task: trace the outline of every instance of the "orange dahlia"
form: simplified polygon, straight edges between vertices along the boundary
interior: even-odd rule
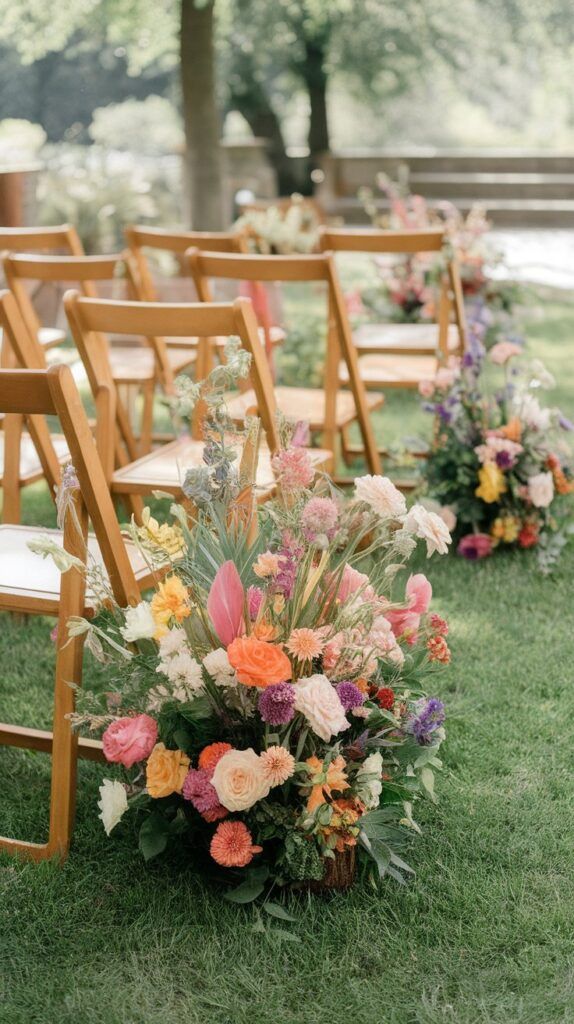
[[[250,831],[242,821],[224,821],[219,824],[211,841],[210,852],[213,859],[223,867],[244,867],[252,861],[254,854],[262,852],[262,847],[253,845]]]

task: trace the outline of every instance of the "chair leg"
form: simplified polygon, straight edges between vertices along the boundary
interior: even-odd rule
[[[147,454],[151,451],[153,428],[154,400],[155,385],[153,381],[149,384],[144,385],[143,390],[143,404],[141,422],[141,428],[139,442],[139,456]]]

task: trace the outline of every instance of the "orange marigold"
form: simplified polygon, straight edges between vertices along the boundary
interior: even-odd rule
[[[179,624],[191,614],[188,602],[188,591],[177,576],[172,576],[159,583],[157,592],[151,600],[151,609],[154,620],[160,629],[168,624],[173,617]]]

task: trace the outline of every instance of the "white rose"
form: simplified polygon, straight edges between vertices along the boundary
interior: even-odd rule
[[[368,809],[373,809],[377,807],[382,790],[382,778],[383,760],[380,752],[375,752],[367,757],[359,769],[356,778],[360,797]]]
[[[211,781],[217,793],[220,803],[230,811],[240,811],[247,810],[269,794],[270,786],[265,777],[263,765],[260,759],[253,749],[244,750],[231,750],[224,754],[217,763]]]
[[[207,672],[218,686],[237,686],[237,679],[235,671],[229,661],[225,648],[219,648],[205,655],[203,660],[203,664]]]
[[[436,550],[440,555],[448,552],[448,546],[451,542],[451,535],[446,525],[441,517],[427,510],[421,504],[416,504],[409,511],[404,523],[404,529],[420,539],[425,539],[427,547],[427,557],[430,557]]]
[[[305,717],[314,732],[325,742],[329,742],[332,737],[351,725],[345,715],[345,711],[336,691],[327,677],[319,673],[301,680],[295,684],[295,709]]]
[[[126,625],[120,628],[120,632],[126,642],[133,642],[142,639],[152,639],[157,631],[157,626],[153,618],[150,606],[147,602],[143,601],[136,606],[125,610],[125,619]]]
[[[99,787],[100,799],[97,804],[101,812],[98,816],[102,821],[107,835],[109,836],[114,827],[118,824],[128,807],[127,795],[124,787],[120,782],[104,779],[103,785]]]
[[[551,503],[554,496],[554,486],[553,477],[551,472],[543,472],[528,478],[528,495],[533,505],[538,508],[547,508]]]
[[[381,476],[366,475],[355,480],[355,497],[369,505],[375,513],[383,518],[398,518],[406,513],[406,503],[403,495],[388,478]]]

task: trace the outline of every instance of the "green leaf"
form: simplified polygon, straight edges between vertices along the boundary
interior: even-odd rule
[[[145,820],[140,829],[138,842],[139,848],[146,862],[163,852],[166,848],[170,832],[170,826],[164,817],[157,813],[152,813]]]
[[[299,937],[284,929],[278,928],[269,928],[267,934],[281,941],[286,941],[299,943]]]
[[[420,776],[422,785],[429,797],[434,802],[436,802],[436,798],[434,790],[434,784],[435,780],[434,773],[430,767],[426,766],[422,769]]]
[[[267,901],[267,902],[263,904],[263,909],[271,916],[278,919],[289,922],[296,922],[296,918],[288,913],[281,905],[274,902]]]
[[[233,890],[225,894],[224,897],[227,901],[239,904],[246,904],[254,901],[264,891],[264,884],[256,881],[246,880]]]

